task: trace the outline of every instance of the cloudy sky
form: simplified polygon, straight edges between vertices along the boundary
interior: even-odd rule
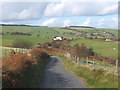
[[[118,26],[118,0],[96,0],[89,2],[91,0],[80,0],[78,1],[74,0],[68,1],[70,0],[59,0],[56,2],[51,2],[50,0],[45,2],[41,1],[31,2],[32,1],[22,2],[15,2],[15,0],[11,2],[7,0],[2,0],[4,1],[0,3],[0,6],[3,8],[0,8],[0,12],[2,12],[0,15],[0,23],[15,24],[27,24],[32,25],[49,26],[53,26],[51,27],[57,26],[61,26],[59,27],[66,26],[74,25],[91,26],[101,28],[117,28]]]

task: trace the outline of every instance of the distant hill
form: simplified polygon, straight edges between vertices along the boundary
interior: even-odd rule
[[[0,24],[0,26],[29,26],[31,25],[26,25],[22,24],[24,25],[14,24]]]
[[[94,28],[96,27],[84,26],[70,26],[68,27],[72,27],[83,28]]]
[[[31,25],[19,24],[0,24],[0,26],[22,26],[35,27],[49,27],[47,26],[39,26]]]

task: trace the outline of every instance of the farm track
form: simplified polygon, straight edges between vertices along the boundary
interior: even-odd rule
[[[39,88],[87,88],[82,82],[73,75],[64,69],[63,65],[62,64],[62,60],[59,58],[57,57],[53,57],[52,55],[51,59],[52,57],[52,61],[50,61],[48,65],[46,67],[44,71],[43,79],[41,84],[40,84]]]

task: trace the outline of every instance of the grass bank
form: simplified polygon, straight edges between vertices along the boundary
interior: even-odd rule
[[[118,88],[118,77],[115,75],[111,73],[107,73],[109,72],[102,70],[104,69],[97,69],[91,70],[91,69],[87,67],[81,66],[75,63],[71,60],[69,60],[66,58],[62,56],[61,57],[61,58],[63,61],[64,66],[66,69],[67,70],[70,72],[71,72],[75,75],[80,79],[82,79],[89,88]]]

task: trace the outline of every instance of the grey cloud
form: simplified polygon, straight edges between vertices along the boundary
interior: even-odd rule
[[[2,6],[2,14],[0,16],[3,22],[4,21],[10,21],[25,20],[29,20],[38,19],[46,17],[56,17],[73,16],[93,16],[106,15],[117,14],[117,2],[56,2],[58,3],[54,2],[37,2],[39,3],[35,2],[19,2],[19,3],[12,2],[10,3],[3,3]]]
[[[3,3],[2,8],[2,21],[10,21],[14,20],[12,21],[17,20],[27,20],[38,19],[42,17],[44,10],[46,7],[48,3],[35,3],[37,2],[33,3],[33,2],[28,3],[26,2],[22,3],[22,2],[17,3],[13,3],[9,2],[11,3]]]

